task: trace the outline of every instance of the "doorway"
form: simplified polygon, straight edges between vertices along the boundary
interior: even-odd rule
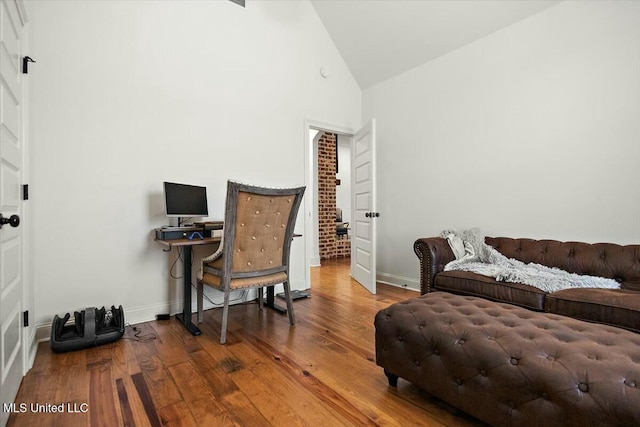
[[[373,294],[376,294],[376,220],[380,215],[376,210],[376,122],[373,118],[356,132],[347,129],[315,122],[305,119],[304,135],[305,147],[305,182],[308,197],[305,197],[305,232],[307,236],[305,248],[305,282],[310,286],[312,260],[318,240],[318,185],[317,178],[318,158],[314,143],[317,138],[308,138],[312,130],[324,131],[348,137],[351,156],[350,173],[352,178],[350,214],[352,235],[351,239],[350,274],[354,279]]]
[[[343,222],[348,222],[352,216],[351,201],[351,169],[350,165],[352,130],[338,126],[305,120],[305,134],[307,138],[305,145],[305,171],[307,190],[305,201],[305,233],[308,237],[305,258],[306,283],[311,287],[311,269],[320,267],[329,260],[341,259],[342,263],[348,262],[345,254],[351,254],[351,246],[350,239],[336,236],[336,207],[342,208]],[[349,274],[350,269],[341,269]]]

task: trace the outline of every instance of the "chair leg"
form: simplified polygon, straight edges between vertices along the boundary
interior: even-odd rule
[[[221,330],[221,335],[220,344],[226,344],[227,324],[228,320],[229,304],[230,291],[227,287],[224,292],[224,301]]]
[[[203,321],[203,284],[200,280],[197,283],[197,319],[198,323],[202,323]]]
[[[295,317],[291,295],[290,286],[288,281],[285,281],[284,283],[283,281],[286,302],[287,306],[287,310],[289,319],[291,325],[295,325]]]
[[[264,306],[264,288],[262,287],[258,288],[256,288],[258,293],[258,299],[259,309],[262,310]]]

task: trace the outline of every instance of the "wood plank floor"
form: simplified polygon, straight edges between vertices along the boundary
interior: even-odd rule
[[[9,426],[316,426],[384,425],[389,426],[478,426],[483,424],[453,410],[406,381],[400,380],[397,389],[389,386],[382,370],[375,363],[373,318],[377,311],[395,302],[416,296],[415,292],[379,284],[377,295],[371,295],[349,277],[348,259],[332,261],[312,270],[311,298],[295,301],[296,326],[290,329],[287,317],[266,309],[262,313],[254,303],[230,307],[229,331],[226,345],[219,345],[221,309],[206,310],[201,336],[193,337],[173,318],[168,321],[154,321],[127,327],[125,339],[100,347],[61,354],[52,353],[47,343],[40,343],[34,366],[24,378],[16,400],[17,405],[24,404],[28,410],[10,415]],[[49,405],[36,414],[32,412],[31,404]],[[64,404],[62,413],[52,412],[52,406]]]

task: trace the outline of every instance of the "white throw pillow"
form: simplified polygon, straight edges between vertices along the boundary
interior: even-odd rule
[[[446,238],[456,258],[459,259],[465,255],[465,246],[463,240],[459,237],[452,233],[450,233]]]

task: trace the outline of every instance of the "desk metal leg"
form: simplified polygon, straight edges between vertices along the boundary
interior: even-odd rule
[[[281,314],[285,314],[287,313],[287,309],[283,307],[276,304],[275,301],[274,294],[274,290],[275,286],[268,286],[267,289],[267,296],[265,306],[281,313]]]
[[[192,254],[192,250],[191,246],[183,246],[183,311],[181,314],[177,314],[176,317],[189,331],[193,335],[200,335],[201,333],[200,329],[192,322],[192,312],[191,314],[192,302],[191,295],[192,265],[191,260]]]

